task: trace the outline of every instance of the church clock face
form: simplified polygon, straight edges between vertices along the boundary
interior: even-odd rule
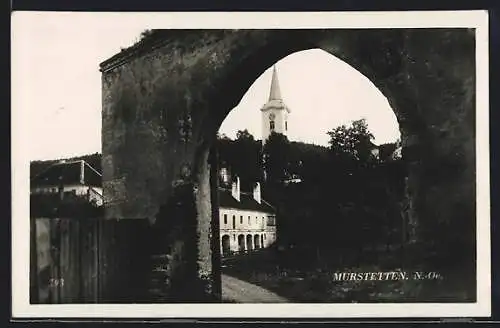
[[[270,120],[274,120],[275,119],[275,115],[276,114],[273,113],[269,114],[269,118]]]

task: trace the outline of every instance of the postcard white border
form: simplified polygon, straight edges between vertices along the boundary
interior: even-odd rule
[[[12,316],[17,318],[36,317],[75,317],[142,318],[146,317],[165,318],[296,318],[307,318],[418,317],[478,317],[491,316],[490,238],[489,137],[488,112],[489,108],[488,71],[488,11],[444,11],[408,12],[317,12],[243,13],[239,12],[187,13],[121,13],[15,12],[12,17],[12,176]],[[241,29],[280,28],[396,28],[465,27],[476,28],[477,102],[476,152],[477,176],[477,232],[478,248],[477,271],[477,302],[465,304],[456,303],[448,304],[427,303],[397,304],[171,304],[150,305],[138,304],[114,305],[95,304],[75,305],[29,305],[29,157],[26,141],[23,137],[23,122],[30,116],[18,109],[24,108],[23,103],[21,76],[25,76],[21,63],[23,43],[17,42],[16,33],[29,23],[34,14],[51,20],[63,17],[101,19],[109,20],[110,24],[118,23],[145,28],[181,28],[188,29],[211,28]],[[147,25],[142,23],[146,17]]]

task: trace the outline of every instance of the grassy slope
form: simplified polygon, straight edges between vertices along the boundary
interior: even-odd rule
[[[459,302],[474,301],[474,290],[465,290],[463,286],[467,287],[462,278],[459,270],[448,270],[441,273],[443,279],[430,280],[366,281],[334,281],[332,277],[334,272],[373,272],[402,270],[394,266],[393,269],[383,268],[378,265],[365,265],[347,266],[336,264],[332,261],[321,269],[311,267],[302,269],[298,268],[293,269],[282,264],[276,249],[262,251],[257,254],[244,256],[224,261],[222,269],[224,273],[255,284],[274,292],[295,302]],[[403,271],[413,271],[409,268]]]

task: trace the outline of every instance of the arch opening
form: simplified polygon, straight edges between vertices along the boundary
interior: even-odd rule
[[[225,256],[229,255],[231,251],[230,242],[230,236],[228,235],[223,235],[221,239],[222,247],[222,254]]]
[[[247,250],[250,251],[254,249],[252,237],[252,235],[248,234],[246,238],[246,240]]]
[[[246,251],[268,248],[273,245],[287,249],[288,257],[314,259],[314,262],[284,265],[305,270],[306,266],[337,265],[341,262],[325,264],[327,257],[350,257],[363,262],[362,253],[368,254],[367,247],[351,250],[353,243],[348,243],[348,239],[355,239],[357,243],[370,238],[369,232],[358,226],[341,227],[347,222],[339,222],[336,231],[348,230],[348,233],[319,234],[313,230],[331,229],[331,225],[323,226],[326,221],[319,218],[299,218],[304,222],[312,222],[317,226],[313,228],[303,224],[279,224],[275,221],[289,221],[290,215],[297,220],[290,212],[310,211],[310,205],[304,205],[304,209],[283,207],[284,200],[273,197],[273,188],[266,179],[265,158],[265,149],[271,135],[278,133],[285,135],[288,142],[293,143],[294,147],[309,147],[329,157],[333,141],[340,143],[350,136],[341,134],[356,129],[352,122],[366,120],[367,113],[371,116],[363,133],[370,137],[369,143],[377,152],[370,148],[369,166],[381,164],[378,146],[374,142],[370,123],[374,122],[380,132],[387,134],[379,138],[379,144],[386,143],[393,147],[389,156],[385,155],[384,161],[401,171],[395,183],[399,189],[398,199],[391,205],[393,209],[399,207],[405,198],[404,189],[405,166],[402,161],[399,125],[393,110],[384,96],[368,78],[341,60],[322,50],[316,48],[291,54],[263,70],[262,74],[251,85],[236,107],[232,109],[220,126],[215,142],[218,159],[218,188],[234,189],[237,180],[239,193],[245,191],[250,194],[256,182],[260,183],[259,201],[279,202],[282,217],[277,219],[275,212],[256,216],[254,229],[259,229],[259,234],[246,235]],[[301,183],[318,183],[318,177],[302,176],[297,171],[289,173],[286,189],[277,192],[288,197],[306,194],[313,189],[300,189]],[[388,229],[399,228],[402,234],[397,238],[400,248],[410,237],[409,228],[401,215],[393,214],[390,223],[384,222]],[[338,139],[326,138],[318,142],[318,130],[322,129],[306,120],[308,115],[317,115],[313,122],[323,122],[323,134],[328,137],[328,132],[340,127],[345,127],[335,132]],[[331,200],[318,196],[326,206],[341,204],[343,210],[347,209],[346,201]],[[244,170],[253,170],[248,163],[253,161],[258,168],[263,170],[263,174],[248,175]],[[300,134],[287,138],[302,124],[304,133],[313,132],[309,139]],[[325,194],[331,192],[332,187],[322,184],[322,188],[313,192]],[[343,95],[341,102],[333,99],[330,87]],[[273,111],[273,107],[284,105],[285,117]],[[231,142],[233,142],[234,163],[227,157]],[[296,77],[286,71],[287,67],[299,67]],[[244,238],[241,234],[238,238],[238,251],[244,250],[241,243]],[[355,213],[341,218],[345,221],[354,221],[351,216],[360,215]],[[312,163],[311,158],[301,158],[301,165]],[[307,167],[309,171],[321,172],[323,169]],[[232,115],[239,111],[240,115],[228,123]],[[323,243],[307,244],[321,238]],[[321,210],[315,210],[315,216],[322,216]],[[325,179],[332,179],[331,175],[324,173]],[[354,232],[362,237],[351,238]],[[302,90],[302,96],[296,92],[290,90]],[[342,211],[331,211],[338,216]],[[301,202],[301,196],[292,202]],[[242,166],[234,170],[233,164]],[[240,225],[241,230],[250,226]],[[338,119],[346,112],[350,114]],[[356,220],[356,224],[360,224],[363,220]],[[266,234],[275,238],[264,238]],[[293,83],[300,84],[293,89]],[[236,147],[243,147],[240,153]],[[333,75],[337,79],[327,79]],[[226,205],[219,203],[221,209]],[[276,67],[279,67],[279,79]],[[294,169],[301,169],[299,164]],[[233,128],[233,134],[228,133]],[[252,97],[259,99],[252,101]],[[299,115],[299,119],[292,116]]]
[[[243,234],[239,234],[241,235],[238,235],[238,240],[239,250],[240,252],[244,252],[246,250],[245,245],[245,238]]]
[[[254,236],[254,241],[255,249],[259,249],[261,248],[260,239],[259,235],[257,234],[255,235]]]

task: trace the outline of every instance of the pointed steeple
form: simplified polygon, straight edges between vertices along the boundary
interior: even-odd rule
[[[276,67],[277,66],[273,66],[273,72],[270,91],[269,97],[269,101],[274,100],[282,100],[280,88],[278,78]]]

